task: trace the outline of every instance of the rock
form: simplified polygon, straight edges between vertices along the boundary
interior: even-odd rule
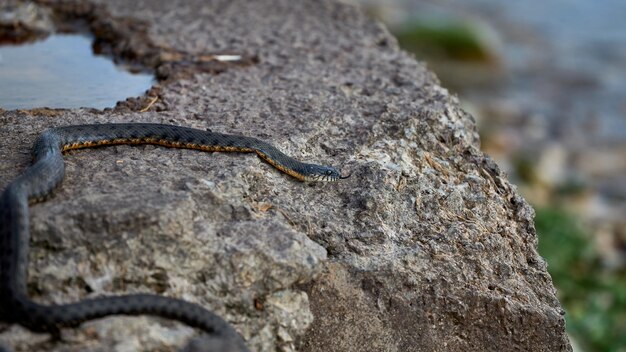
[[[35,4],[31,2],[25,2],[11,0],[0,3],[0,43],[19,43],[36,40],[45,37],[55,29],[50,10],[46,8]]]
[[[538,180],[545,185],[553,188],[564,183],[567,177],[568,151],[562,144],[554,142],[547,145],[540,149],[536,168]]]
[[[157,82],[158,102],[149,108],[133,103],[102,111],[87,109],[60,110],[56,116],[41,116],[39,110],[3,111],[0,120],[0,189],[29,165],[31,142],[47,127],[70,124],[139,121],[168,123],[260,137],[301,160],[334,165],[353,172],[352,178],[331,184],[303,184],[277,171],[253,155],[197,152],[148,146],[120,146],[71,152],[66,155],[66,180],[51,200],[31,206],[32,242],[29,288],[37,302],[68,302],[99,295],[147,291],[200,303],[233,323],[253,351],[429,351],[508,350],[571,351],[565,331],[565,320],[545,263],[537,253],[532,210],[491,159],[481,153],[473,120],[425,67],[400,50],[387,31],[351,6],[329,1],[112,1],[106,7],[64,2],[45,1],[55,11],[84,17],[91,28],[104,20],[113,31],[120,22],[132,29],[133,18],[146,28],[141,44],[152,57],[159,46],[185,53],[241,53],[258,57],[250,66],[228,65],[218,72],[191,71]],[[204,338],[185,326],[149,317],[110,317],[65,330],[63,341],[50,341],[16,326],[0,326],[0,342],[18,350],[75,351],[175,350],[187,345],[189,338]],[[115,51],[116,55],[132,52],[138,62],[146,62],[128,39],[129,51]]]
[[[583,148],[580,148],[574,152],[574,165],[579,170],[587,177],[591,179],[621,176],[626,173],[626,145],[615,145],[618,143],[605,143],[607,144],[595,145]]]

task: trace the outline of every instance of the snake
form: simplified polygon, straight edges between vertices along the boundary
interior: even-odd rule
[[[285,154],[270,144],[254,137],[226,134],[180,126],[151,123],[109,123],[99,124],[73,125],[49,128],[38,136],[33,147],[33,163],[5,188],[0,197],[0,321],[12,324],[18,324],[32,331],[48,333],[60,340],[61,328],[72,328],[88,321],[114,315],[150,315],[174,320],[231,342],[240,351],[247,351],[243,338],[233,327],[218,315],[197,304],[184,300],[147,293],[105,296],[84,299],[74,303],[54,304],[41,304],[31,299],[27,291],[29,243],[30,239],[29,222],[29,204],[44,200],[60,185],[64,177],[63,152],[75,149],[126,144],[131,145],[151,144],[173,148],[194,149],[209,152],[245,152],[254,153],[277,169],[301,181],[335,181],[349,177],[333,167],[301,162]]]

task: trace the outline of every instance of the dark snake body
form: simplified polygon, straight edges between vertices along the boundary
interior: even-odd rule
[[[0,321],[19,324],[33,331],[50,333],[60,337],[60,328],[77,326],[84,322],[112,315],[152,315],[176,320],[209,333],[235,341],[241,350],[247,350],[240,335],[223,319],[198,305],[182,300],[150,294],[137,294],[86,299],[75,303],[44,305],[32,301],[27,292],[27,274],[30,237],[28,203],[41,200],[60,184],[64,176],[63,150],[122,144],[154,144],[169,147],[195,149],[206,151],[254,152],[278,169],[301,180],[321,180],[334,181],[342,176],[334,168],[300,162],[284,154],[271,145],[256,138],[224,134],[170,125],[139,123],[121,124],[82,125],[59,127],[46,130],[35,142],[33,153],[34,163],[27,170],[7,186],[0,198]]]

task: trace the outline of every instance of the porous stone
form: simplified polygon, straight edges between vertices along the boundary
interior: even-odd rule
[[[29,291],[38,302],[68,302],[97,295],[149,292],[190,300],[217,312],[236,327],[253,351],[465,351],[496,350],[569,351],[564,317],[543,259],[538,255],[532,208],[521,198],[495,163],[481,152],[473,120],[424,65],[400,50],[387,30],[351,6],[331,1],[203,1],[103,1],[99,3],[42,1],[62,18],[83,19],[101,41],[107,29],[128,40],[112,48],[112,54],[158,67],[166,60],[155,59],[160,48],[196,59],[207,53],[239,53],[256,58],[246,66],[225,66],[215,71],[191,65],[182,74],[166,75],[145,96],[102,111],[90,109],[2,111],[0,119],[0,188],[4,187],[29,165],[31,142],[47,127],[78,123],[137,122],[169,123],[261,138],[300,160],[338,166],[353,177],[333,184],[299,183],[250,154],[206,153],[149,146],[119,146],[69,152],[66,156],[66,180],[51,200],[31,206],[32,240]],[[150,317],[110,317],[65,330],[63,341],[52,341],[16,326],[0,326],[0,342],[19,351],[160,351],[178,349],[197,336],[189,350],[203,343],[200,334],[182,325]],[[155,104],[147,105],[150,95],[158,96]]]
[[[50,11],[46,8],[27,1],[4,0],[0,5],[0,43],[6,44],[7,43],[17,44],[44,38],[54,30],[54,25],[52,20]]]

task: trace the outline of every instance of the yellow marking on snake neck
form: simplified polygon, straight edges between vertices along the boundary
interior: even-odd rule
[[[257,150],[253,150],[257,153],[257,155],[270,164],[281,171],[301,181],[306,181],[306,180],[305,176],[291,169],[289,169],[277,163],[272,159],[270,158],[265,154]]]

